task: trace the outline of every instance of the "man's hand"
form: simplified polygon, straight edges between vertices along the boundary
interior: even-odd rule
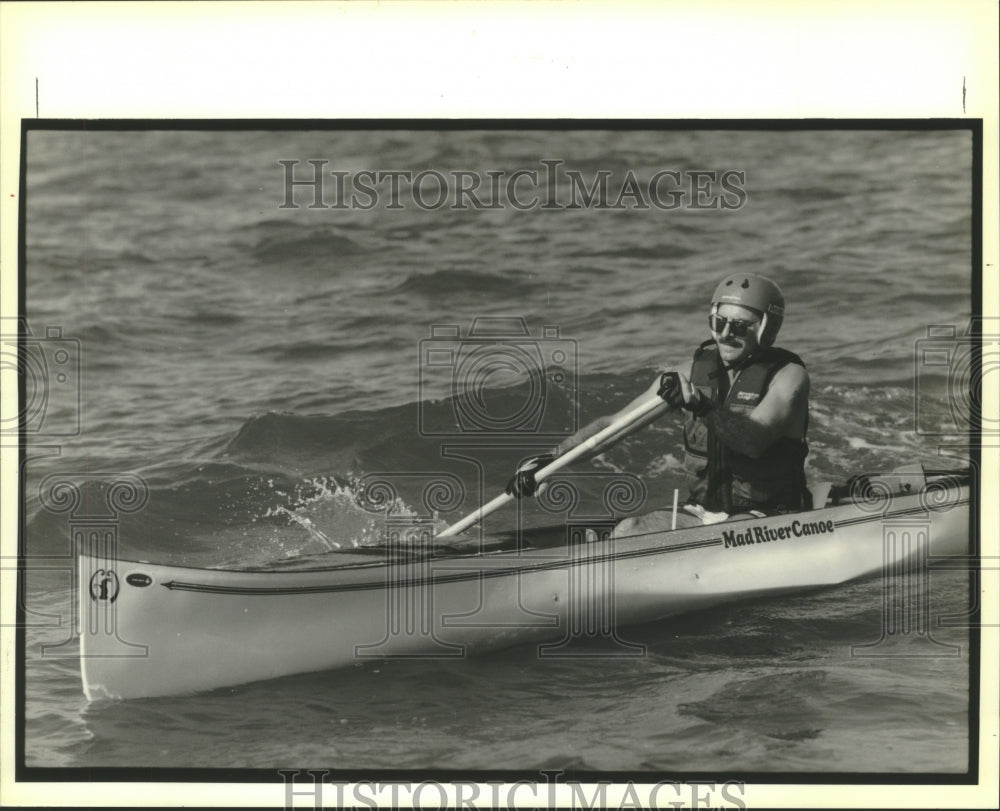
[[[657,394],[673,408],[682,408],[692,413],[697,417],[704,417],[713,407],[712,401],[690,383],[689,378],[682,372],[670,371],[661,374],[660,385]]]
[[[537,490],[538,484],[535,479],[536,472],[551,463],[557,456],[550,454],[545,454],[525,460],[520,466],[505,488],[505,492],[518,498],[525,496],[533,496]]]

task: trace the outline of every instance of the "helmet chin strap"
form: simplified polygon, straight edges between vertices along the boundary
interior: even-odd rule
[[[758,346],[762,345],[762,339],[767,329],[768,319],[767,312],[761,314],[762,316],[756,333]]]

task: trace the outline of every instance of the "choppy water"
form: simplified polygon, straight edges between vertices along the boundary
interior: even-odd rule
[[[659,365],[685,362],[706,331],[707,300],[718,278],[736,267],[772,275],[786,292],[789,313],[779,342],[804,357],[813,381],[808,475],[822,481],[919,461],[939,468],[962,464],[937,453],[941,435],[961,446],[945,394],[956,369],[923,364],[918,350],[930,324],[966,327],[971,311],[971,136],[966,132],[377,131],[355,132],[30,132],[28,139],[26,315],[36,336],[55,325],[80,348],[79,412],[74,378],[50,393],[45,428],[81,433],[32,442],[26,476],[26,543],[29,556],[68,554],[68,518],[38,500],[44,478],[57,473],[78,482],[89,499],[124,473],[142,477],[150,494],[143,509],[120,517],[122,556],[206,566],[257,564],[377,541],[379,521],[356,506],[351,486],[373,474],[400,474],[400,505],[419,512],[422,477],[443,470],[459,476],[472,498],[441,519],[453,520],[502,488],[516,460],[543,443],[517,415],[536,384],[544,386],[540,425],[555,432],[619,408],[644,389]],[[731,606],[627,631],[649,647],[645,658],[539,660],[531,646],[461,662],[384,662],[260,683],[190,698],[85,704],[75,659],[41,657],[40,646],[66,640],[68,631],[40,618],[27,631],[25,755],[31,766],[278,767],[628,771],[963,772],[968,766],[969,639],[961,627],[935,630],[939,643],[961,646],[961,657],[852,659],[849,646],[879,638],[882,582],[874,579],[814,593]],[[297,189],[298,209],[285,208],[284,160],[328,160],[327,170],[542,171],[542,159],[560,160],[591,182],[605,168],[618,185],[629,170],[646,179],[659,170],[745,171],[746,204],[734,210],[477,209],[311,209],[309,189]],[[522,317],[547,374],[543,384],[513,372],[484,380],[481,411],[454,410],[451,369],[431,366],[428,351],[462,345],[475,318]],[[678,424],[666,420],[595,460],[593,469],[628,471],[644,478],[650,508],[663,506],[680,482]],[[474,466],[441,459],[442,434],[486,412],[526,431],[493,433],[482,482]],[[29,579],[29,607],[43,614],[69,614],[68,576],[37,570]],[[934,614],[959,614],[969,606],[965,574],[935,573],[931,601]],[[523,520],[541,524],[547,517],[530,505]],[[441,325],[459,325],[460,338],[442,336]]]

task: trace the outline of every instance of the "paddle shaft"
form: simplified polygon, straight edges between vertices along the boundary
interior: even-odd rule
[[[654,396],[594,435],[555,459],[545,467],[533,474],[537,483],[563,467],[572,463],[592,450],[603,441],[649,414],[655,409],[667,405],[660,396]],[[435,534],[438,538],[456,535],[478,522],[514,498],[511,494],[503,493],[453,525]]]

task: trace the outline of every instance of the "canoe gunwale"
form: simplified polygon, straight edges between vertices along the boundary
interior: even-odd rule
[[[735,530],[769,521],[801,520],[802,515],[817,518],[851,506],[840,506],[668,531],[658,530],[609,540],[569,545],[491,550],[441,554],[432,549],[423,557],[408,556],[404,561],[388,560],[301,569],[244,569],[180,566],[122,559],[115,560],[121,566],[152,567],[190,573],[190,579],[173,579],[157,584],[171,590],[242,594],[274,594],[315,593],[410,587],[525,574],[575,566],[608,563],[710,548],[724,545],[721,526]],[[226,586],[215,583],[197,583],[197,572],[201,577],[276,581],[285,579],[302,581],[319,575],[353,574],[364,571],[395,572],[407,569],[426,569],[430,564],[435,570],[433,577],[406,578],[386,576],[364,581],[269,586],[243,585]],[[934,511],[919,503],[900,509],[858,514],[832,521],[835,530],[866,524],[926,514]],[[613,548],[615,544],[634,544],[642,539],[676,538],[685,534],[703,535],[710,528],[714,534],[682,543],[647,543],[635,548]],[[961,507],[971,503],[967,492],[964,497],[952,503],[951,507]],[[446,574],[450,564],[454,564],[455,573]],[[920,498],[918,493],[905,498]]]

